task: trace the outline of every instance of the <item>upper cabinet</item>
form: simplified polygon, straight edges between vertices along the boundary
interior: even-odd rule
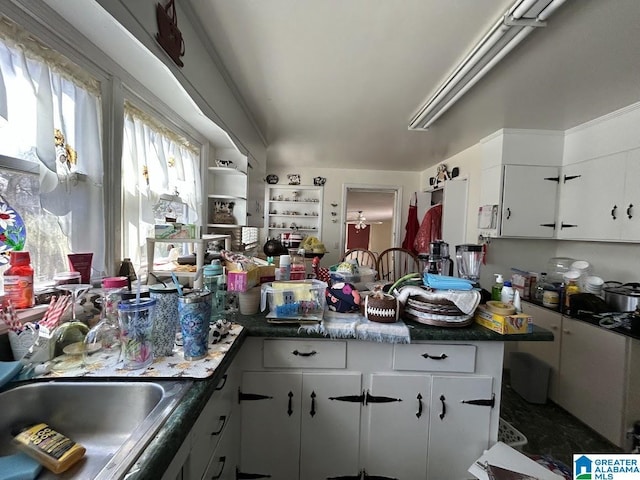
[[[516,237],[553,238],[556,231],[556,217],[559,177],[563,151],[563,132],[550,131],[502,129],[481,141],[483,157],[482,161],[480,207],[495,206],[496,214],[490,225],[486,224],[479,226],[480,234],[485,237]]]
[[[640,190],[636,182],[640,175],[640,149],[627,151],[596,158],[564,167],[560,189],[559,227],[557,237],[562,239],[583,240],[640,241]]]

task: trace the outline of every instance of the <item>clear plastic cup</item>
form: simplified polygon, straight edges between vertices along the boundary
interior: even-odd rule
[[[121,300],[118,304],[118,311],[121,334],[121,342],[123,365],[125,369],[133,370],[144,368],[153,362],[153,347],[152,338],[156,300],[154,299],[141,299],[138,301],[135,299]]]

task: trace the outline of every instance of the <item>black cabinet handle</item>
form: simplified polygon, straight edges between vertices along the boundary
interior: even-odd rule
[[[312,391],[311,396],[311,407],[310,414],[312,418],[316,413],[315,408],[315,401],[316,395],[314,391]]]
[[[316,355],[317,353],[316,351],[306,352],[299,352],[298,350],[294,350],[292,353],[297,356],[306,357],[308,357]]]
[[[545,227],[547,227],[555,229],[556,225],[555,223],[549,223],[545,224],[540,224],[540,226]]]
[[[431,355],[427,353],[423,353],[425,354],[422,354],[422,357],[426,359],[441,360],[448,358],[449,357],[445,354],[444,353],[438,356]]]
[[[446,414],[446,408],[445,399],[444,395],[441,395],[439,399],[440,399],[442,407],[441,412],[439,415],[439,417],[442,421],[443,420]]]
[[[564,183],[565,183],[570,180],[571,180],[582,177],[580,176],[582,175],[571,175],[573,176],[564,175]]]
[[[565,228],[574,228],[579,226],[576,224],[566,224],[563,222],[561,222],[561,230]]]
[[[218,460],[221,465],[221,467],[218,473],[210,478],[213,480],[220,479],[223,473],[226,461],[226,456],[220,456]]]
[[[506,219],[510,219],[511,215],[511,213],[510,208],[507,208],[506,211],[507,212]]]
[[[616,215],[617,207],[618,209],[617,205],[614,205],[611,211],[611,215],[613,220],[615,220],[617,219]]]
[[[633,204],[629,204],[628,209],[627,207],[626,213],[628,217],[628,219],[631,219],[633,217],[631,213],[633,206]]]
[[[490,406],[488,407],[494,408],[495,404],[495,394],[492,394],[492,398],[490,399],[478,399],[466,400],[462,400],[461,403],[480,406]]]
[[[211,436],[216,436],[220,434],[224,428],[224,425],[225,427],[227,417],[223,415],[219,417],[220,425],[219,429],[217,431],[213,431],[211,434]]]
[[[416,417],[419,418],[422,416],[423,407],[422,400],[423,396],[419,393],[416,398],[417,398],[418,404],[418,410],[416,414]]]
[[[292,407],[292,401],[293,393],[290,391],[288,394],[288,408],[287,410],[288,416],[291,416],[293,412]]]
[[[221,384],[220,384],[214,389],[217,390],[222,390],[226,384],[227,378],[227,374],[224,374],[221,379]]]

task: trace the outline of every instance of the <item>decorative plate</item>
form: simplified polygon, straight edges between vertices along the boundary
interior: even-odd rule
[[[26,238],[26,227],[22,218],[8,203],[0,200],[0,252],[6,252],[14,250],[18,251],[24,249]],[[4,255],[0,255],[0,266],[9,262],[8,256]]]
[[[266,180],[267,183],[270,184],[277,184],[279,180],[279,178],[278,176],[274,174],[269,174],[271,175],[267,175]]]

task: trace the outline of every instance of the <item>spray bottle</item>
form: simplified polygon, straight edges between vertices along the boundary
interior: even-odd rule
[[[492,287],[491,295],[491,299],[495,301],[500,301],[501,299],[501,293],[504,282],[503,280],[503,276],[500,274],[493,274],[496,278],[496,282]]]

